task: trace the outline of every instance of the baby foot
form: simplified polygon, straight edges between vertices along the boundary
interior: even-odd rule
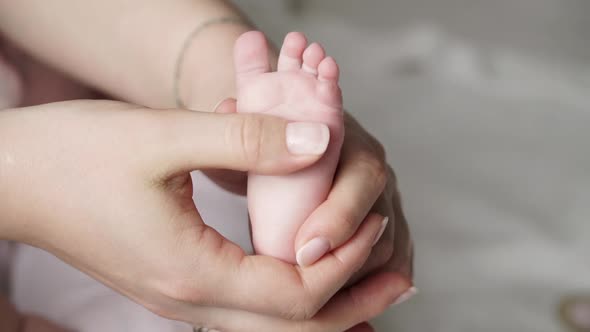
[[[285,176],[266,176],[250,174],[248,181],[248,203],[252,226],[253,243],[257,253],[276,257],[291,263],[309,261],[311,257],[295,257],[294,240],[299,228],[308,216],[326,199],[331,187],[342,144],[344,132],[343,125],[341,92],[338,85],[339,69],[333,58],[326,56],[322,47],[316,43],[307,46],[305,35],[295,32],[289,33],[285,38],[279,57],[277,71],[271,71],[266,40],[261,32],[249,32],[242,35],[235,44],[235,61],[237,96],[237,111],[247,113],[261,113],[281,117],[291,121],[318,122],[326,124],[330,130],[330,143],[323,157],[315,164],[301,171]],[[329,242],[320,245],[329,248]]]

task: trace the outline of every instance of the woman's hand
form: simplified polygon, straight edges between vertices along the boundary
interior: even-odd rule
[[[308,241],[319,236],[329,239],[333,248],[338,248],[349,240],[358,230],[361,225],[376,212],[391,219],[382,237],[374,246],[369,257],[362,266],[347,282],[346,286],[353,285],[369,275],[377,274],[385,271],[395,273],[398,277],[396,287],[404,288],[404,294],[400,293],[397,301],[402,302],[415,294],[416,288],[411,287],[413,276],[413,245],[407,221],[403,212],[400,195],[393,170],[386,162],[384,149],[380,143],[367,132],[347,113],[345,119],[346,133],[340,161],[333,188],[326,202],[315,211],[301,228],[296,239],[296,248],[300,248]],[[219,185],[233,192],[245,194],[246,186],[246,173],[224,170],[210,170],[205,173]],[[371,331],[370,326],[365,323],[355,327],[347,332]],[[219,112],[231,112],[234,107],[224,107],[217,110]],[[236,101],[226,100],[223,105],[231,105]]]
[[[221,168],[270,174],[293,171],[308,166],[318,159],[320,155],[295,155],[290,153],[286,132],[287,122],[273,117],[236,114],[214,114],[174,110],[158,111],[116,102],[76,101],[0,112],[0,209],[2,216],[0,235],[5,238],[26,242],[49,251],[76,267],[162,316],[224,331],[329,331],[340,332],[377,315],[390,305],[408,286],[408,282],[397,274],[381,273],[345,290],[339,290],[366,260],[380,227],[380,215],[372,214],[349,241],[312,266],[299,268],[268,257],[246,256],[241,249],[204,224],[194,206],[189,172],[195,169]],[[307,144],[327,144],[311,141]]]
[[[370,212],[376,212],[390,219],[384,234],[374,248],[368,260],[346,285],[351,285],[370,273],[380,270],[399,273],[411,282],[413,275],[413,246],[409,229],[402,207],[400,194],[397,188],[396,178],[393,170],[386,162],[384,149],[380,143],[367,132],[347,113],[345,119],[346,133],[340,161],[333,187],[328,199],[312,214],[301,228],[296,239],[296,245],[298,249],[314,237],[326,237],[331,243],[333,248],[337,248],[353,236]],[[209,170],[204,172],[220,186],[235,193],[245,194],[247,173],[224,170]],[[229,99],[223,102],[226,107],[218,108],[217,112],[231,112],[234,108],[235,100]]]
[[[370,214],[376,212],[390,218],[389,222],[384,234],[373,249],[369,258],[348,284],[351,284],[376,271],[387,271],[399,273],[406,278],[407,282],[411,282],[413,275],[413,247],[407,222],[403,212],[400,195],[397,188],[396,177],[391,167],[387,165],[384,149],[381,144],[360,126],[350,115],[346,114],[345,119],[346,133],[339,166],[331,193],[328,198],[308,219],[299,231],[296,241],[296,249],[300,248],[310,240],[316,237],[323,237],[329,240],[332,248],[338,248],[352,237]]]

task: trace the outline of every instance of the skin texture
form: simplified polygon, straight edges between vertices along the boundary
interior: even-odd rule
[[[248,199],[254,247],[257,253],[276,257],[290,263],[296,263],[294,244],[296,233],[305,220],[326,198],[331,188],[333,176],[337,165],[344,134],[342,114],[342,99],[338,83],[338,68],[333,59],[329,58],[318,44],[308,45],[304,35],[300,33],[291,33],[286,36],[278,61],[278,71],[272,73],[268,55],[268,49],[264,35],[259,32],[253,31],[244,34],[237,40],[235,48],[235,59],[237,94],[237,111],[243,113],[258,113],[278,116],[291,121],[303,121],[324,123],[330,128],[330,142],[324,157],[312,166],[286,176],[269,176],[250,174],[248,181]]]
[[[62,0],[49,2],[38,0],[18,1],[0,0],[0,27],[8,39],[18,42],[20,48],[31,57],[19,57],[18,68],[26,76],[23,100],[31,100],[29,104],[77,98],[94,98],[96,88],[110,96],[152,107],[171,107],[175,104],[172,92],[173,69],[181,44],[199,22],[215,17],[240,15],[228,2],[211,0],[143,1],[127,1],[125,7],[121,7],[119,1],[110,0],[98,2]],[[358,280],[368,281],[379,271],[395,271],[391,278],[377,282],[382,292],[390,286],[400,290],[398,295],[411,284],[412,270],[412,244],[406,221],[402,211],[395,177],[387,164],[382,146],[353,119],[345,113],[346,135],[333,186],[326,201],[315,210],[299,230],[295,242],[296,250],[315,236],[325,237],[330,243],[331,249],[339,248],[350,240],[371,217],[367,212],[378,212],[391,218],[384,236],[372,249],[370,256],[348,283]],[[251,27],[245,24],[212,26],[195,38],[188,50],[181,80],[181,95],[191,109],[210,110],[222,99],[235,96],[235,79],[232,63],[232,51],[235,40]],[[379,302],[370,302],[365,311],[346,316],[351,321],[341,322],[340,316],[323,315],[322,323],[326,331],[340,331],[368,319],[378,312]],[[246,178],[244,170],[215,170],[208,173],[218,184],[235,192],[244,193],[246,189]],[[259,331],[277,331],[277,320],[259,319],[254,325],[260,327]],[[236,324],[248,325],[255,322],[242,316],[233,315]],[[283,303],[297,302],[294,293],[281,293]],[[177,265],[190,265],[194,256],[177,258]],[[367,289],[360,287],[355,293],[357,298],[365,298]],[[120,280],[113,280],[111,286],[117,290],[124,286]],[[277,54],[272,48],[269,57],[271,64],[276,63]],[[86,26],[85,34],[81,35],[71,26]],[[132,275],[137,275],[135,262],[131,262],[128,272]],[[57,90],[49,97],[46,92],[53,87]],[[161,272],[166,266],[151,267]],[[94,248],[98,252],[104,249],[102,244]],[[308,306],[316,298],[312,297],[306,301]],[[126,34],[114,39],[122,30]],[[357,326],[349,331],[359,332]],[[126,22],[123,30],[120,22]],[[55,79],[64,84],[55,84]]]
[[[290,154],[286,147],[286,121],[278,118],[251,114],[215,114],[173,110],[153,110],[122,103],[101,101],[74,101],[0,112],[0,184],[0,206],[3,216],[0,232],[3,238],[28,243],[46,250],[160,315],[226,331],[241,331],[246,321],[253,327],[278,326],[287,331],[342,331],[377,314],[392,303],[408,286],[398,274],[384,273],[370,278],[350,289],[340,290],[353,273],[364,263],[371,251],[373,240],[379,230],[381,217],[373,214],[349,242],[311,267],[301,268],[265,256],[246,256],[242,250],[203,223],[193,203],[189,170],[213,167],[277,175],[282,170],[293,171],[314,163],[320,156]],[[199,140],[201,136],[214,137],[221,133],[227,138],[208,141]],[[358,302],[367,303],[361,311],[357,306]],[[261,144],[252,149],[249,142]]]

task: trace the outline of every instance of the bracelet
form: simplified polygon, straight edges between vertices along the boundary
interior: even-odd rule
[[[188,109],[180,96],[180,79],[181,71],[185,56],[186,53],[191,44],[192,40],[201,32],[205,29],[213,25],[224,24],[240,24],[245,25],[249,24],[243,19],[238,17],[232,17],[229,16],[225,17],[212,18],[198,25],[189,35],[185,40],[175,64],[173,83],[174,84],[173,89],[176,107],[183,109]]]

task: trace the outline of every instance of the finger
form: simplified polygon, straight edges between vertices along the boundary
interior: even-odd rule
[[[368,256],[372,245],[380,229],[382,217],[374,214],[359,230],[357,234],[346,244],[329,254],[312,266],[305,268],[299,268],[270,257],[258,256],[229,255],[227,250],[227,245],[211,242],[216,248],[215,255],[207,261],[209,273],[196,280],[200,285],[201,291],[205,290],[207,294],[204,298],[215,300],[211,305],[237,308],[269,315],[274,315],[289,319],[303,319],[310,318],[341,288],[354,272],[360,268]]]
[[[353,235],[377,199],[382,193],[388,178],[387,170],[383,154],[374,147],[370,148],[360,140],[349,138],[345,140],[340,163],[331,192],[325,202],[320,205],[307,219],[298,232],[294,246],[299,250],[311,240],[319,237],[327,239],[330,243],[332,249],[338,247]]]
[[[319,324],[339,318],[343,330],[353,327],[360,322],[367,321],[376,317],[393,305],[399,297],[412,287],[408,280],[399,274],[391,273],[383,273],[371,277],[352,287],[341,291],[332,298],[328,305],[319,312],[314,318]]]
[[[411,233],[405,216],[402,210],[400,192],[394,189],[392,199],[393,211],[395,218],[395,225],[394,244],[393,255],[390,260],[390,262],[385,264],[385,270],[399,272],[403,274],[411,280],[413,277],[413,260],[414,252],[413,243],[411,237]]]
[[[354,274],[346,284],[346,286],[353,285],[367,276],[377,271],[384,271],[395,272],[395,269],[383,269],[387,264],[392,262],[394,250],[394,234],[392,230],[393,225],[388,225],[381,239],[373,248],[369,257],[361,269]]]
[[[394,303],[397,298],[411,286],[406,279],[397,274],[391,273],[382,273],[364,281],[355,287],[340,291],[312,318],[305,320],[290,320],[279,317],[260,314],[242,310],[210,307],[191,307],[183,312],[182,316],[190,318],[189,322],[197,326],[201,326],[225,332],[256,332],[267,331],[298,332],[302,331],[311,332],[356,332],[373,331],[370,325],[365,322],[380,314]]]
[[[201,112],[173,110],[168,112],[152,113],[152,125],[156,130],[146,135],[149,157],[157,159],[145,162],[153,169],[152,161],[158,163],[165,172],[164,176],[197,169],[221,168],[242,171],[253,171],[260,174],[286,174],[308,166],[318,160],[325,151],[329,140],[329,130],[324,124],[299,122],[291,122],[275,117],[253,114],[214,114]]]
[[[202,172],[209,177],[215,183],[226,190],[239,195],[246,195],[247,172],[243,172],[221,169],[209,169]],[[236,113],[236,100],[232,98],[228,98],[219,102],[214,108],[215,113],[225,114]]]
[[[394,217],[394,221],[388,223],[384,232],[379,241],[374,246],[369,257],[361,269],[355,273],[353,277],[346,283],[351,286],[369,274],[374,272],[383,267],[389,262],[393,256],[394,248],[394,236],[396,221]],[[378,199],[370,211],[381,213],[379,214],[390,216],[396,216],[391,205],[391,197],[386,191]]]
[[[214,108],[214,112],[216,113],[225,114],[236,113],[237,111],[236,107],[237,103],[237,101],[233,98],[228,98],[219,102]]]

